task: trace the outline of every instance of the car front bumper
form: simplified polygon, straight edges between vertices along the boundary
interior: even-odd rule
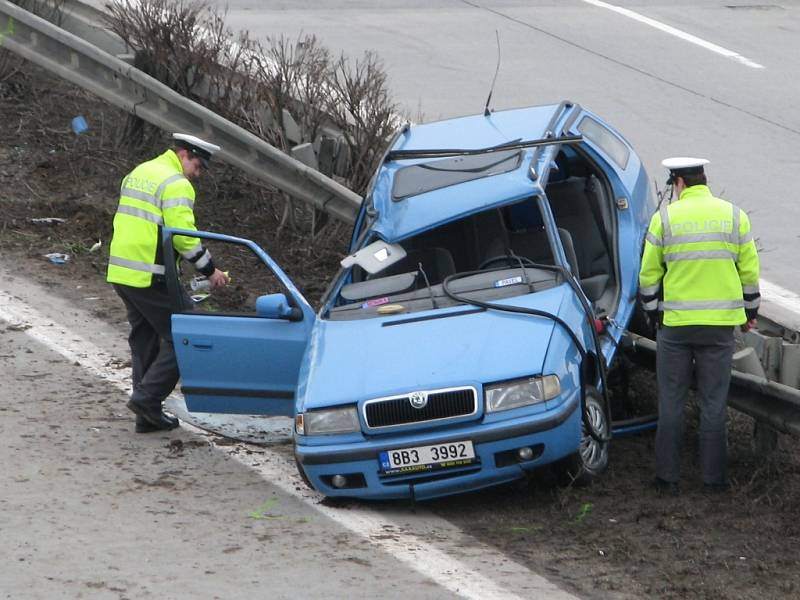
[[[426,499],[474,490],[522,478],[528,470],[556,461],[578,450],[581,435],[580,392],[575,389],[571,396],[553,409],[533,415],[489,423],[472,423],[451,430],[401,435],[345,444],[314,446],[299,444],[295,446],[296,458],[313,486],[327,496],[354,497],[369,499]],[[411,474],[385,475],[381,470],[379,455],[382,451],[427,445],[450,443],[464,440],[472,441],[476,457],[475,462],[462,466]],[[518,459],[516,453],[519,448],[532,448],[532,457],[528,460]],[[342,475],[348,482],[347,487],[335,487],[331,481],[335,475]]]

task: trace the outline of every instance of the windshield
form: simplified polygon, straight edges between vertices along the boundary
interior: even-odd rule
[[[349,271],[350,279],[341,289],[328,316],[335,320],[370,318],[387,314],[406,313],[458,305],[444,291],[443,282],[448,276],[459,274],[464,275],[448,285],[451,292],[486,301],[532,293],[555,286],[561,282],[561,275],[550,267],[555,265],[553,248],[542,218],[538,198],[532,197],[512,205],[475,214],[440,226],[400,242],[407,255],[402,260],[379,272],[371,274],[356,266]]]

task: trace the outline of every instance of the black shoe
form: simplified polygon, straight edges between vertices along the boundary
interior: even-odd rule
[[[679,486],[677,482],[669,482],[660,478],[661,477],[655,477],[653,484],[657,492],[661,495],[680,496],[680,490]]]
[[[730,483],[720,483],[714,484],[704,483],[703,490],[705,494],[709,494],[714,495],[727,493],[730,489]]]
[[[161,430],[171,430],[177,428],[179,423],[177,418],[166,415],[162,412],[160,408],[155,409],[143,406],[132,399],[125,405],[137,415],[137,421],[141,420],[153,427],[150,431]]]
[[[135,428],[135,433],[149,433],[157,431],[163,431],[173,429],[179,427],[179,420],[176,418],[166,414],[163,416],[168,420],[174,423],[174,426],[167,429],[160,426],[156,427],[142,417],[137,415],[136,419]]]

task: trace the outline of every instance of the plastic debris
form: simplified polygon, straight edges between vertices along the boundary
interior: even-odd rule
[[[89,130],[89,126],[86,120],[82,115],[78,115],[72,119],[71,124],[72,129],[75,134],[79,135],[84,133]]]
[[[192,291],[202,293],[211,290],[211,284],[210,280],[206,277],[201,275],[197,275],[191,279],[190,286]],[[230,283],[231,279],[228,271],[223,272],[227,279],[227,282]]]
[[[63,264],[69,261],[70,258],[69,255],[61,253],[50,253],[43,256],[48,259],[51,263],[56,264]]]
[[[66,222],[65,218],[48,217],[46,218],[34,218],[30,219],[31,222],[37,224],[46,224],[50,225],[55,224],[60,224]]]
[[[210,295],[209,293],[198,293],[200,294],[195,294],[190,296],[190,299],[195,303],[199,303],[207,299]]]
[[[99,240],[91,246],[89,250],[90,254],[100,249],[102,245],[102,242],[103,241]]]
[[[190,280],[190,286],[192,291],[199,292],[204,292],[210,290],[211,284],[209,280],[204,276],[196,276]]]

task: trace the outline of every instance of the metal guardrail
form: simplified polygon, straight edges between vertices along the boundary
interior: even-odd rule
[[[220,158],[249,174],[345,222],[353,223],[362,199],[358,194],[303,163],[287,155],[251,133],[181,95],[120,59],[105,52],[92,44],[5,0],[0,0],[0,47],[9,50],[104,99],[114,105],[162,129],[169,131],[184,131],[212,140],[221,146]]]
[[[800,390],[788,385],[767,379],[762,364],[763,356],[759,357],[760,352],[753,346],[749,346],[744,350],[736,353],[728,398],[729,406],[752,417],[757,421],[778,432],[800,436]],[[655,370],[656,343],[652,340],[632,333],[628,335],[628,355],[641,365]],[[765,444],[774,447],[772,441]],[[767,452],[773,448],[766,448]]]

